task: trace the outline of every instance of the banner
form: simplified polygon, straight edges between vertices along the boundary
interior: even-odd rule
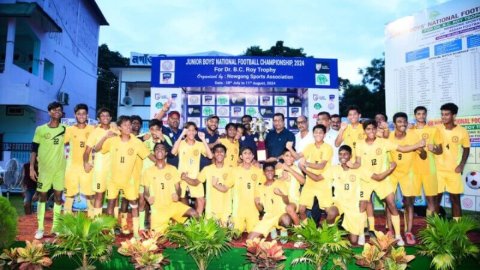
[[[170,100],[172,103],[170,107],[170,111],[178,111],[182,117],[183,115],[183,111],[182,104],[183,100],[182,91],[180,88],[158,88],[152,87],[151,90],[150,118],[153,119],[157,113],[161,110],[166,102]],[[184,119],[180,119],[180,124],[184,123]]]
[[[159,87],[271,87],[334,88],[338,88],[338,71],[336,59],[331,59],[266,57],[153,57],[152,62],[152,87]]]

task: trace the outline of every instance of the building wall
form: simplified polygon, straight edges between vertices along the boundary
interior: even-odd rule
[[[126,89],[127,83],[132,82],[151,82],[151,71],[150,67],[148,68],[120,68],[118,75],[120,83],[119,99],[118,100],[118,115],[139,115],[142,119],[146,120],[150,118],[150,104],[144,105],[139,104],[143,104],[144,94],[144,89],[139,90],[135,89],[129,91],[129,95],[134,101],[134,105],[129,107],[123,105],[122,101],[126,94]]]

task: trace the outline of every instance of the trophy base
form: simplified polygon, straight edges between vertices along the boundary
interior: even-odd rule
[[[262,162],[266,160],[267,158],[266,154],[266,150],[257,150],[257,160],[260,162]]]

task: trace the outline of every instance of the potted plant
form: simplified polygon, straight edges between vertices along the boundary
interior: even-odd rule
[[[338,228],[337,224],[330,226],[324,221],[318,229],[314,220],[308,218],[307,222],[299,227],[294,227],[292,231],[296,241],[300,235],[302,239],[307,245],[302,257],[296,259],[292,261],[293,265],[301,263],[304,263],[312,265],[318,270],[323,269],[329,261],[333,262],[333,268],[346,269],[348,259],[352,257],[352,252],[350,248],[350,242],[343,237],[348,234],[344,231]]]
[[[11,250],[5,249],[4,252],[0,256],[3,260],[10,261],[8,265],[13,268],[17,267],[22,270],[40,270],[51,265],[52,261],[48,256],[48,252],[43,244],[37,240],[32,241],[34,242],[26,241],[26,247],[20,247],[9,249]]]
[[[148,270],[159,269],[163,269],[163,265],[167,264],[168,262],[164,257],[162,253],[162,246],[166,239],[160,234],[151,232],[147,233],[145,238],[137,240],[136,238],[132,238],[121,243],[121,247],[117,250],[122,255],[131,257],[132,262],[133,262],[136,269],[144,269]]]
[[[247,240],[245,245],[247,249],[247,253],[246,255],[249,261],[252,262],[253,266],[252,270],[258,270],[262,269],[269,270],[276,270],[283,269],[284,265],[279,263],[287,258],[284,255],[283,247],[274,240],[272,241],[265,241],[265,239],[255,238],[252,240]]]
[[[445,269],[454,269],[467,257],[472,256],[476,257],[479,253],[479,248],[469,240],[467,233],[472,230],[479,229],[479,223],[471,217],[462,217],[459,221],[445,219],[438,216],[431,216],[426,218],[427,227],[419,232],[419,238],[420,242],[419,249],[419,254],[433,258],[431,264],[436,270]]]
[[[58,233],[54,242],[56,249],[53,259],[59,256],[65,255],[74,260],[79,265],[79,269],[95,269],[93,264],[97,261],[103,262],[108,261],[112,251],[112,247],[115,237],[113,233],[113,229],[116,223],[115,218],[108,216],[98,216],[93,219],[89,218],[84,213],[66,214],[59,217],[55,225]]]
[[[409,262],[415,258],[415,256],[406,254],[404,247],[395,248],[394,246],[398,240],[397,240],[391,235],[386,235],[382,232],[378,231],[376,233],[376,238],[371,238],[369,243],[365,244],[361,255],[355,255],[357,265],[368,268],[378,270],[403,270],[407,268]]]
[[[229,249],[230,234],[228,228],[222,227],[213,219],[208,219],[204,217],[201,217],[197,219],[190,219],[184,224],[177,223],[169,226],[166,236],[168,240],[186,249],[186,250],[194,260],[199,270],[206,270],[209,264],[213,258],[218,257],[224,252]]]
[[[10,204],[9,200],[4,197],[0,197],[0,250],[7,248],[13,243],[17,234],[17,213],[14,207]]]

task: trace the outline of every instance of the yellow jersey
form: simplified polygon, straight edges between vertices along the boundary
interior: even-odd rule
[[[239,154],[239,144],[238,140],[230,141],[230,139],[226,138],[221,138],[220,140],[219,138],[219,142],[225,146],[227,150],[224,162],[228,167],[236,167],[238,166]]]
[[[366,138],[362,124],[358,123],[356,127],[353,127],[352,124],[348,124],[347,128],[344,130],[342,138],[343,140],[343,144],[350,146],[352,149],[352,154],[356,153],[355,152],[356,146],[358,142],[362,141]],[[356,155],[351,155],[354,156]]]
[[[425,150],[427,153],[427,159],[421,159],[419,155],[415,155],[414,162],[414,168],[415,174],[427,175],[431,175],[436,174],[436,167],[435,156],[432,152],[428,151],[425,146]],[[430,126],[424,126],[423,128],[419,128],[415,126],[411,131],[415,132],[419,137],[426,140],[426,145],[433,144],[437,145],[442,144],[442,139],[440,133],[436,127]]]
[[[98,126],[93,129],[93,130],[88,137],[87,142],[87,146],[93,149],[94,149],[97,143],[106,135],[108,131],[112,131],[118,134],[118,130],[119,129],[110,127],[109,129],[104,129],[99,126]],[[103,167],[108,168],[105,170],[110,170],[110,154],[108,153],[103,154],[101,151],[96,152],[92,149],[92,157],[93,163],[97,170],[102,170]]]
[[[228,213],[230,216],[232,209],[232,191],[231,189],[234,184],[234,181],[230,175],[232,168],[227,166],[224,164],[222,168],[219,168],[214,164],[204,167],[197,178],[201,183],[206,182],[206,210],[205,212],[208,218],[213,217],[222,217],[224,213]],[[212,183],[214,178],[217,178],[219,184],[221,184],[229,188],[229,190],[225,192],[221,192],[214,187]]]
[[[327,162],[324,169],[318,170],[310,168],[307,168],[307,171],[311,172],[317,175],[322,173],[327,170],[330,166],[331,160],[333,153],[332,147],[324,142],[319,146],[314,143],[310,144],[306,146],[302,153],[304,158],[306,162],[313,163],[321,163],[325,160]],[[326,187],[324,186],[331,183],[324,181],[314,182],[307,174],[304,189],[313,190],[321,190]]]
[[[299,203],[300,195],[300,188],[301,186],[299,182],[295,177],[294,175],[288,172],[288,179],[284,180],[283,181],[287,183],[286,184],[288,188],[288,192],[289,200],[293,203],[297,204]],[[278,169],[274,172],[278,178],[282,178],[284,170],[282,169]],[[289,167],[301,175],[303,175],[302,171],[295,165],[293,165]],[[283,180],[276,180],[278,181],[282,181]]]
[[[253,165],[247,169],[240,165],[232,170],[231,177],[234,181],[233,196],[233,215],[241,213],[247,214],[251,211],[257,211],[255,204],[255,197],[258,197],[260,191],[266,179],[263,171],[259,168]]]
[[[264,210],[265,214],[281,214],[286,212],[285,208],[286,204],[283,202],[282,197],[274,193],[275,188],[278,188],[283,194],[288,195],[288,187],[286,181],[276,180],[269,185],[264,184],[262,189],[260,191],[260,198],[263,205]]]
[[[83,128],[79,128],[77,125],[67,127],[65,132],[64,143],[69,145],[69,149],[67,161],[67,168],[72,167],[83,168],[83,155],[85,151],[86,146],[89,135],[93,132],[94,128],[93,126],[87,125]]]
[[[135,172],[134,170],[137,156],[144,159],[150,155],[150,150],[138,139],[132,135],[128,141],[122,141],[120,136],[116,136],[106,140],[103,145],[102,150],[102,154],[111,153],[111,168],[106,168],[107,170],[111,170],[111,181],[114,183],[128,183],[129,180],[133,185],[135,180],[133,176]]]
[[[454,172],[456,167],[460,164],[463,153],[463,148],[470,148],[470,138],[468,133],[466,129],[459,125],[455,126],[452,130],[447,130],[443,124],[437,126],[439,132],[442,139],[443,154],[436,156],[437,166],[438,171]]]
[[[189,178],[196,179],[200,170],[200,155],[206,156],[206,151],[205,147],[202,142],[195,141],[194,144],[189,144],[184,140],[182,140],[179,146],[177,155],[179,156],[179,165],[178,169],[180,173],[187,173]]]
[[[419,156],[419,153],[416,151],[405,153],[400,152],[395,149],[395,150],[390,151],[390,160],[396,162],[396,167],[392,174],[398,176],[402,176],[406,175],[412,171],[413,171],[413,163],[416,156]],[[390,133],[389,140],[395,144],[404,146],[416,144],[420,139],[415,132],[411,131],[407,131],[406,136],[401,139],[395,138],[395,132]]]
[[[142,178],[142,181],[149,191],[150,195],[154,197],[154,203],[152,206],[156,208],[164,208],[174,203],[171,196],[177,192],[175,187],[180,181],[180,175],[177,169],[173,166],[167,163],[164,168],[161,169],[156,166],[152,166],[144,171]]]
[[[385,171],[389,168],[388,153],[397,149],[398,145],[393,142],[383,138],[376,138],[371,145],[364,141],[357,143],[357,157],[361,157],[361,168],[368,172],[370,174],[377,173],[381,173]],[[370,182],[374,180],[369,179]]]
[[[330,178],[334,189],[333,194],[333,199],[334,203],[339,204],[350,207],[359,206],[359,203],[362,198],[361,189],[362,182],[366,183],[369,182],[370,177],[366,171],[362,168],[356,169],[352,169],[344,170],[341,165],[336,165],[331,168],[326,175],[326,177]]]

